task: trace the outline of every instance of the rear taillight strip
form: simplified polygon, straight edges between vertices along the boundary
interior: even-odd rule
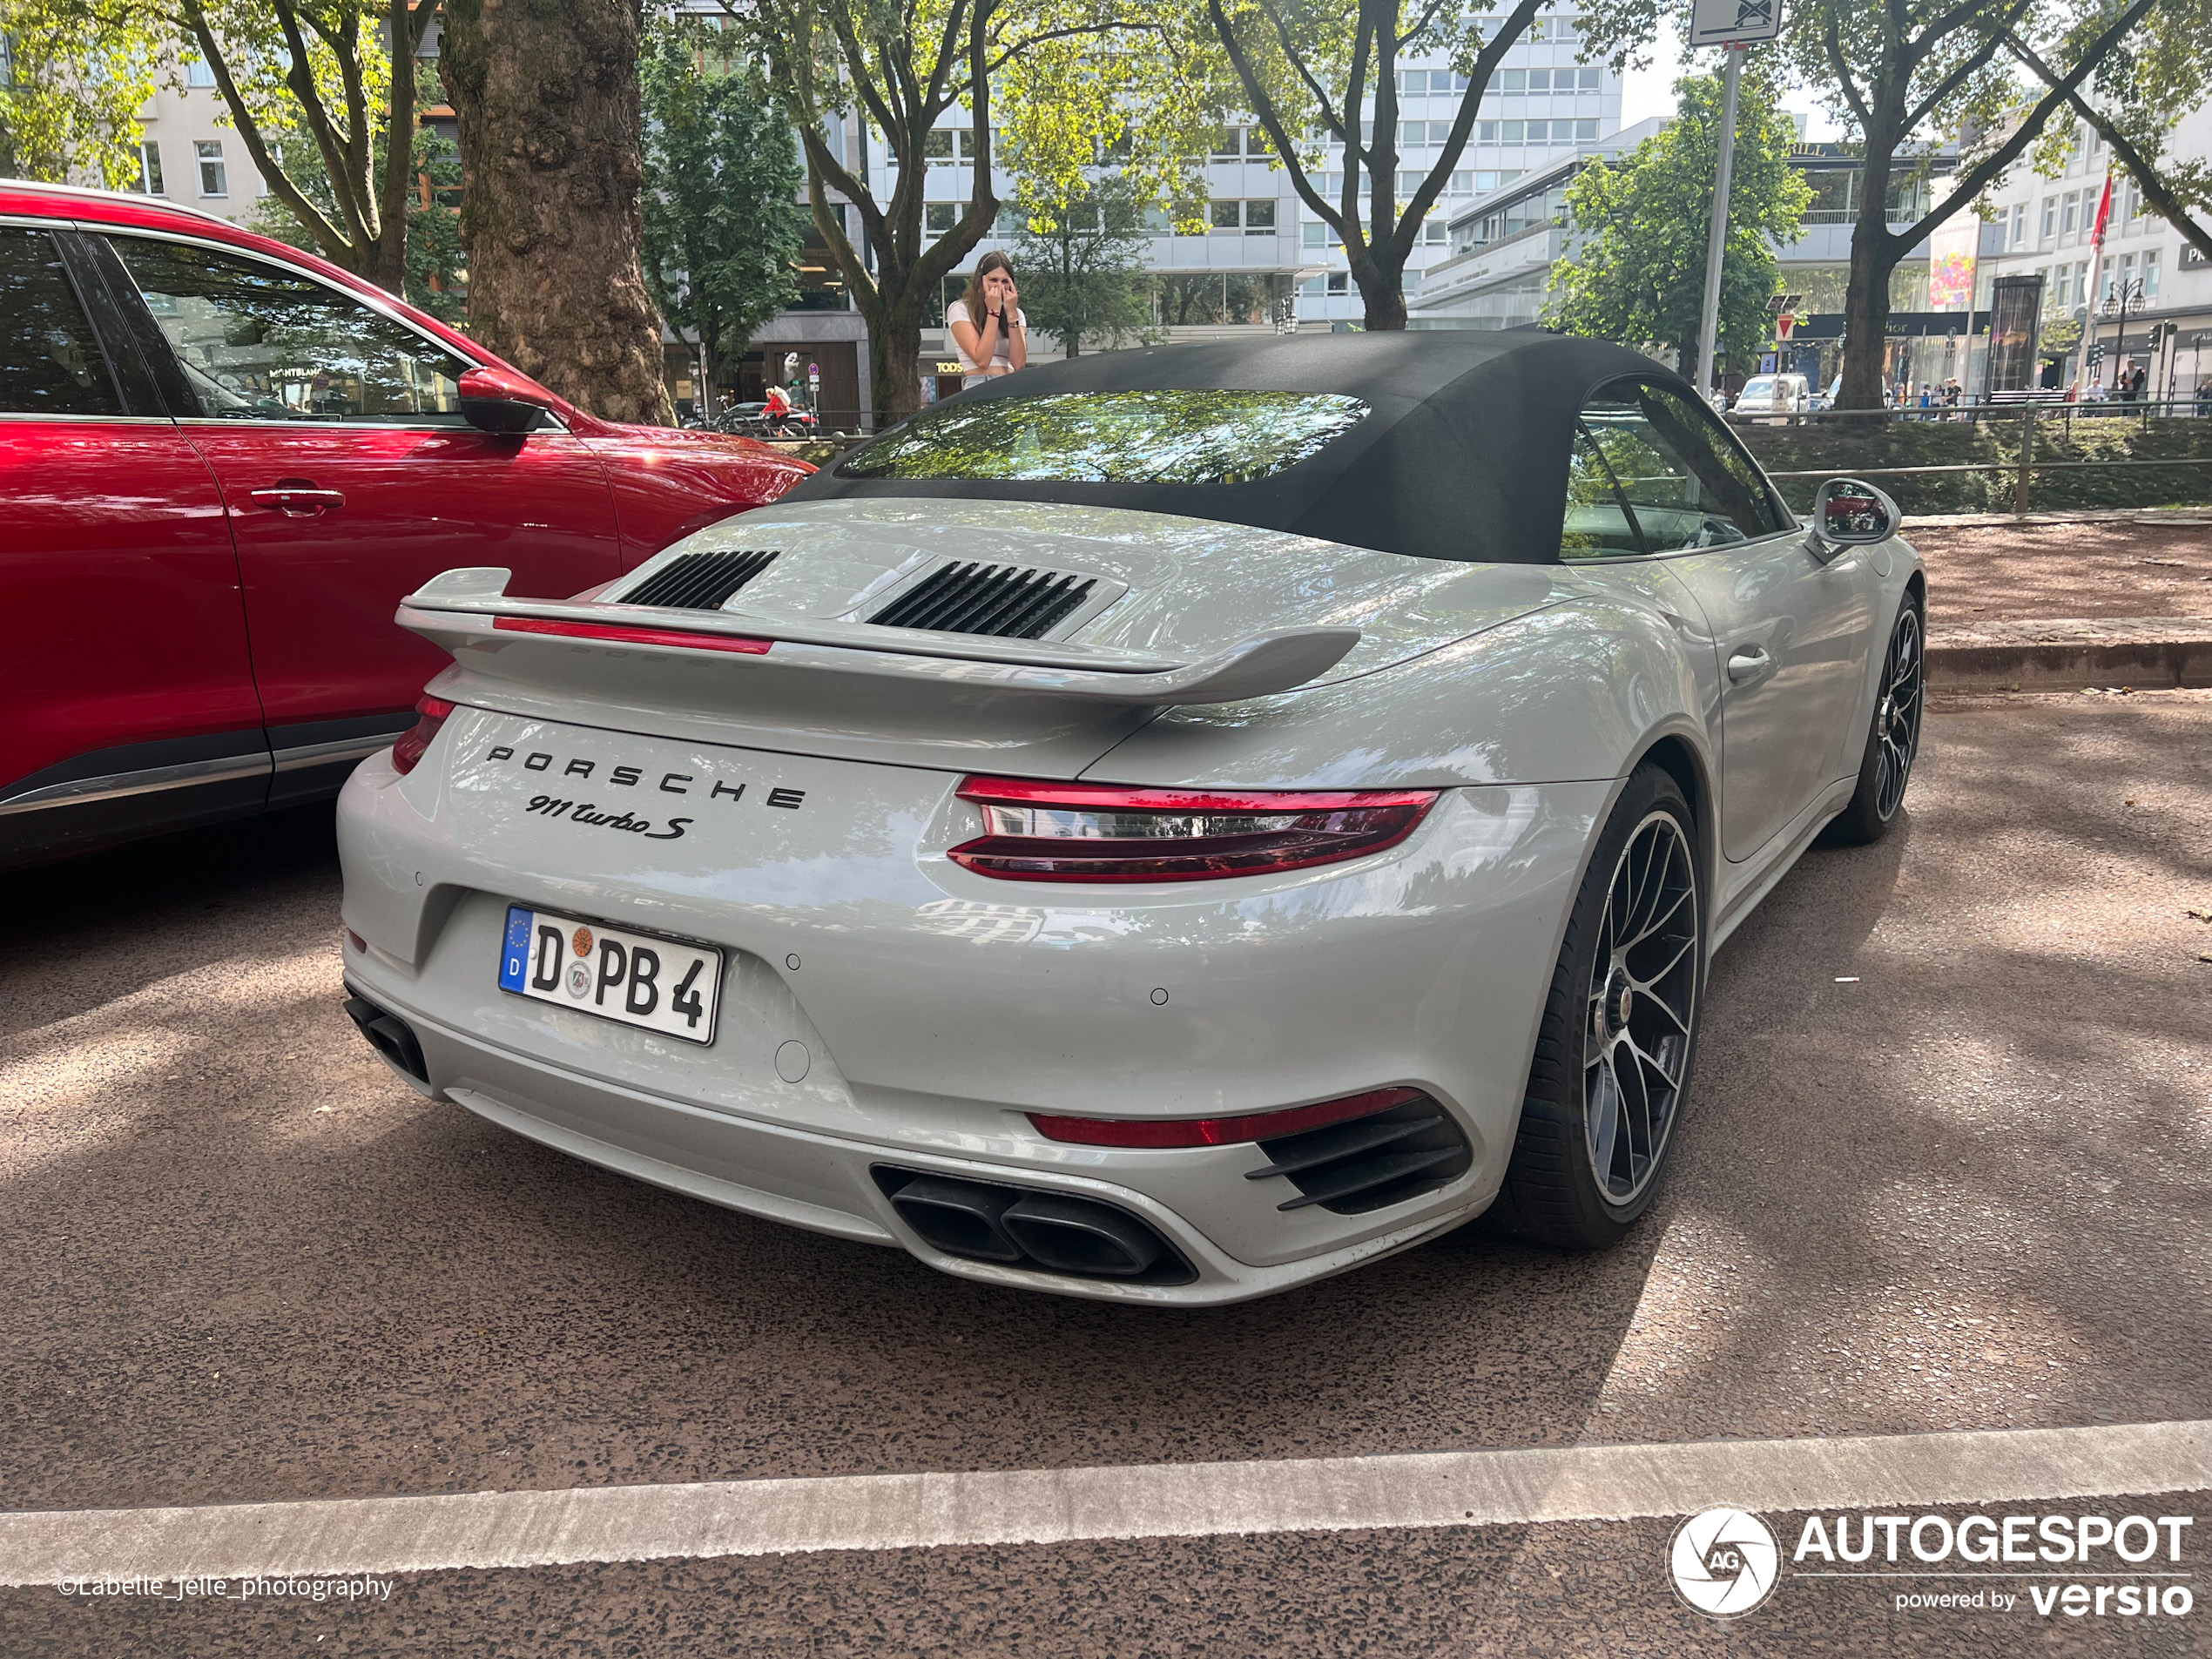
[[[1300,1107],[1249,1114],[1200,1119],[1103,1119],[1035,1113],[1028,1114],[1032,1125],[1047,1138],[1060,1143],[1135,1149],[1172,1149],[1245,1143],[1303,1132],[1362,1117],[1425,1097],[1420,1089],[1393,1086]]]
[[[497,617],[492,624],[496,631],[544,635],[617,644],[644,644],[745,654],[767,654],[773,642],[766,639],[714,633],[516,617]]]
[[[415,768],[446,720],[458,706],[453,702],[424,694],[415,705],[419,719],[395,740],[392,751],[392,764],[395,772],[404,776]]]
[[[985,833],[950,849],[947,855],[967,870],[999,880],[1117,883],[1217,879],[1284,872],[1347,860],[1392,847],[1410,835],[1440,795],[1439,791],[1219,791],[1140,788],[993,778],[969,778],[958,792],[983,813]]]

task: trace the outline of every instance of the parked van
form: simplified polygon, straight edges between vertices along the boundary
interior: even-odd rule
[[[1761,374],[1747,381],[1733,408],[1737,414],[1792,414],[1806,411],[1810,403],[1810,387],[1806,377],[1801,374]]]

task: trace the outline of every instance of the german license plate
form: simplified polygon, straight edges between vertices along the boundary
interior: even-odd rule
[[[510,993],[703,1045],[712,1042],[723,955],[713,947],[611,927],[568,916],[514,906],[509,909],[499,970],[499,986]]]

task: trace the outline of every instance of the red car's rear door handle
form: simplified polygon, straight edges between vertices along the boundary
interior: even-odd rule
[[[272,486],[250,491],[250,498],[255,505],[288,516],[305,516],[342,508],[346,497],[339,490],[319,489],[307,482],[287,481]]]

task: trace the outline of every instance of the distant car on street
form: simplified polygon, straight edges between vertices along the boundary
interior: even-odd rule
[[[401,620],[450,655],[407,738],[361,765],[339,801],[347,1013],[412,1087],[575,1156],[747,1213],[907,1251],[945,1271],[1005,1285],[1156,1304],[1216,1304],[1266,1294],[1376,1260],[1493,1209],[1521,1236],[1569,1249],[1617,1243],[1653,1201],[1691,1087],[1708,961],[1817,835],[1871,841],[1898,821],[1919,735],[1924,577],[1887,496],[1859,482],[1824,483],[1805,524],[1689,385],[1637,352],[1585,339],[1508,331],[1286,336],[1087,356],[980,382],[851,451],[770,508],[688,537],[617,583],[570,603],[512,592],[502,570],[455,570],[408,598]]]
[[[0,181],[0,648],[8,661],[6,720],[0,722],[0,867],[332,794],[355,763],[408,726],[420,688],[446,657],[392,621],[400,597],[455,563],[507,567],[517,590],[554,599],[604,584],[699,527],[772,500],[812,469],[762,446],[732,438],[614,424],[590,416],[427,314],[309,254],[148,197]]]
[[[1734,406],[1733,412],[1741,415],[1801,413],[1811,407],[1811,395],[1806,377],[1801,374],[1761,374],[1747,380]]]

